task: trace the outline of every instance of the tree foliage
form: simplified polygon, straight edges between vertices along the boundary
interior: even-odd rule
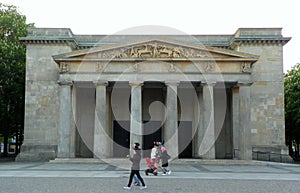
[[[25,36],[29,27],[33,27],[33,24],[26,24],[26,17],[18,12],[17,8],[12,5],[7,5],[0,3],[0,126],[0,133],[4,138],[4,143],[7,143],[9,137],[20,136],[16,133],[23,134],[24,112],[25,81],[25,70],[26,50],[25,46],[18,39]],[[6,150],[6,144],[5,147],[5,152]]]
[[[284,80],[285,100],[285,116],[286,136],[286,140],[288,144],[290,149],[290,153],[292,153],[292,146],[294,146],[296,151],[294,154],[295,156],[299,156],[300,131],[300,64],[295,64],[297,65],[293,66],[291,70],[287,72],[284,76]]]

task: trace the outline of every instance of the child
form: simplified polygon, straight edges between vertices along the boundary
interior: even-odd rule
[[[134,181],[133,185],[134,183],[134,186],[140,186],[140,182],[137,176],[135,174],[133,177]]]

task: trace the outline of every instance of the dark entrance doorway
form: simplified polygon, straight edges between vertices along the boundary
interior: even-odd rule
[[[113,147],[113,156],[116,157],[125,157],[129,154],[130,136],[130,121],[113,121],[113,142],[114,140]]]
[[[192,158],[192,151],[193,153],[192,142],[193,136],[192,121],[181,121],[180,123],[179,121],[178,134],[178,140],[179,158]]]
[[[156,140],[161,141],[162,137],[162,122],[160,121],[146,121],[144,122],[143,131],[143,157],[150,157],[151,151],[151,150],[153,147],[153,141]]]

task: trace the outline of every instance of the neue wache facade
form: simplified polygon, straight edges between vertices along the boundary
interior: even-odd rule
[[[258,158],[257,152],[267,152],[273,155],[283,155],[284,159],[289,159],[285,139],[283,72],[283,47],[291,38],[282,36],[282,28],[239,28],[235,33],[226,35],[77,35],[67,28],[34,28],[29,30],[27,36],[20,39],[27,47],[26,60],[26,88],[24,141],[16,161],[44,161],[59,158],[124,158],[130,151],[134,142],[139,142],[143,150],[143,157],[149,156],[154,140],[163,142],[172,158],[227,159],[249,160]],[[275,156],[273,160],[283,159]]]

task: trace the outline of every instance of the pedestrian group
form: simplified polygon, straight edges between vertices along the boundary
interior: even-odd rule
[[[168,161],[171,157],[162,143],[156,140],[153,143],[153,147],[151,150],[151,156],[146,158],[146,162],[148,167],[145,171],[145,175],[153,174],[153,175],[157,176],[158,174],[158,169],[162,170],[162,175],[169,175],[171,174],[171,170],[169,169],[169,165]],[[147,187],[143,179],[140,174],[139,169],[140,171],[141,151],[140,144],[136,142],[133,146],[133,156],[127,156],[132,163],[130,176],[129,179],[127,186],[124,186],[123,189],[128,190],[130,190],[133,179],[134,179],[134,186],[140,186],[140,189],[146,189]]]

